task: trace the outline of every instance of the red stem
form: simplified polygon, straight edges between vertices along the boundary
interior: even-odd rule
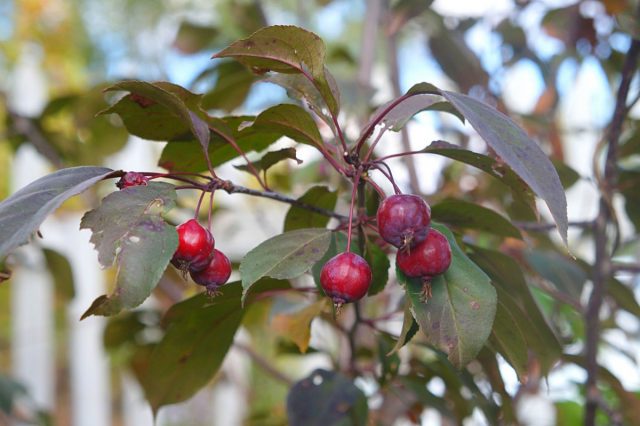
[[[357,194],[358,182],[359,184],[361,174],[358,172],[355,177],[353,183],[353,187],[352,191],[350,208],[349,213],[349,217],[348,238],[346,252],[350,252],[352,238],[353,220],[353,214],[355,202]]]
[[[387,164],[383,162],[379,163],[376,162],[373,166],[376,170],[380,171],[390,182],[393,186],[394,190],[396,194],[401,194],[402,192],[396,183],[392,173],[391,170]],[[387,168],[388,172],[388,173],[384,170],[382,169],[381,165],[383,165]]]
[[[194,218],[197,220],[199,215],[199,213],[204,196],[206,193],[207,192],[203,190],[200,196],[196,207],[195,212]]]
[[[211,131],[212,131],[218,135],[222,138],[234,148],[239,155],[241,155],[243,159],[247,162],[247,165],[252,174],[255,176],[262,188],[268,191],[268,188],[261,178],[259,173],[252,162],[248,159],[246,155],[233,139],[227,135],[223,133],[212,127],[209,127]]]

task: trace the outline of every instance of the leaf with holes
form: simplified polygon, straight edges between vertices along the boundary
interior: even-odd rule
[[[107,267],[117,263],[117,279],[115,291],[110,296],[104,295],[96,299],[88,310],[83,314],[82,318],[92,315],[113,315],[124,309],[129,309],[139,305],[147,298],[162,276],[178,245],[178,237],[175,228],[164,221],[162,215],[174,207],[176,198],[175,186],[162,182],[152,182],[145,186],[136,186],[112,193],[103,199],[100,206],[84,215],[80,224],[81,229],[91,229],[93,233],[91,239],[97,250],[100,264]]]
[[[32,234],[35,233],[45,218],[55,210],[66,200],[84,191],[115,172],[110,168],[83,166],[59,170],[37,180],[18,191],[0,203],[0,260],[15,248],[27,243]]]
[[[318,90],[328,108],[336,116],[339,109],[339,94],[332,77],[324,66],[325,58],[325,47],[323,42],[316,34],[294,26],[271,26],[259,30],[247,38],[234,42],[228,47],[213,56],[213,58],[233,57],[248,67],[256,74],[263,74],[269,71],[287,74],[300,73],[309,79]]]
[[[317,369],[308,377],[294,384],[287,397],[287,415],[290,426],[324,426],[328,425],[357,426],[363,426],[367,424],[368,408],[366,396],[350,379],[336,372]]]
[[[497,296],[488,276],[465,255],[457,244],[453,235],[446,227],[434,223],[433,227],[444,234],[448,239],[452,252],[452,261],[448,271],[432,280],[432,297],[424,303],[422,296],[423,289],[421,280],[407,277],[397,268],[398,279],[404,285],[412,307],[412,312],[428,342],[447,354],[449,361],[458,368],[462,368],[475,357],[487,340],[491,332],[496,310]]]
[[[239,281],[220,287],[221,294],[212,299],[203,293],[176,304],[169,310],[162,321],[167,333],[152,351],[142,382],[146,397],[155,412],[162,406],[186,400],[208,383],[218,370],[233,341],[234,336],[241,322],[243,311],[240,305],[241,287]]]
[[[326,227],[330,219],[329,217],[324,215],[307,210],[303,208],[292,205],[289,209],[285,218],[284,227],[285,232],[297,229]],[[326,186],[316,186],[311,188],[303,195],[297,201],[333,211],[337,201],[337,192],[331,191]]]
[[[289,279],[298,277],[311,268],[325,253],[329,247],[332,231],[322,228],[311,228],[291,231],[276,236],[265,241],[246,254],[241,263],[240,270],[244,292],[243,297],[255,282],[264,277],[270,277],[278,279]]]
[[[442,91],[442,95],[460,111],[478,133],[511,169],[527,183],[537,195],[545,201],[557,225],[560,234],[566,246],[567,234],[568,225],[566,196],[555,167],[537,144],[517,125],[507,116],[484,103],[468,96],[454,92]]]

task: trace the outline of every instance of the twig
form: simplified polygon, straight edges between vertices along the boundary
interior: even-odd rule
[[[544,232],[550,231],[556,229],[556,224],[552,223],[525,222],[518,221],[514,221],[513,224],[517,227],[525,231]],[[577,221],[569,222],[567,226],[571,227],[583,228],[586,229],[594,227],[594,220],[588,221]]]
[[[600,321],[599,316],[603,297],[606,291],[606,284],[612,271],[611,258],[607,251],[608,239],[606,231],[608,223],[612,220],[612,211],[607,192],[613,190],[617,181],[617,162],[618,142],[627,109],[626,102],[630,84],[634,74],[640,52],[640,40],[634,39],[631,44],[624,63],[621,74],[622,78],[618,90],[614,112],[607,136],[608,150],[605,164],[604,181],[600,197],[599,212],[595,222],[595,265],[592,278],[593,286],[589,299],[585,315],[586,333],[585,351],[587,378],[585,386],[587,398],[585,412],[585,426],[595,426],[596,412],[601,406],[597,385],[598,375],[598,369],[597,354],[600,335]]]
[[[244,352],[260,367],[271,376],[275,379],[283,383],[289,387],[293,385],[294,381],[271,365],[267,360],[257,353],[250,347],[242,343],[234,342],[234,347],[238,348]]]
[[[636,274],[640,274],[640,264],[622,263],[612,263],[611,268],[613,272],[628,272]]]
[[[261,178],[259,173],[252,162],[248,158],[233,138],[220,131],[213,126],[209,126],[210,130],[219,136],[232,146],[235,151],[245,160],[250,171],[256,178],[261,187],[268,191],[268,188]],[[215,178],[216,177],[212,172],[212,176]]]
[[[7,112],[11,119],[12,126],[11,127],[15,132],[27,138],[28,140],[37,150],[41,154],[57,168],[61,168],[64,167],[64,163],[61,157],[55,149],[44,136],[41,131],[32,119],[18,114],[10,109]]]
[[[217,181],[222,183],[219,188],[230,194],[235,193],[240,193],[248,195],[272,199],[278,201],[292,205],[326,216],[335,218],[344,221],[348,220],[348,216],[342,215],[331,210],[325,209],[299,201],[299,200],[292,198],[274,191],[261,191],[248,188],[238,185],[236,185],[228,181]]]

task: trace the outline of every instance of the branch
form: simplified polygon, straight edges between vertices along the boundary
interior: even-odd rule
[[[599,316],[603,297],[606,291],[606,284],[612,272],[612,267],[610,255],[607,251],[608,241],[607,232],[607,226],[612,220],[613,212],[609,201],[610,193],[615,187],[617,180],[617,163],[618,141],[627,109],[626,102],[630,84],[634,74],[640,53],[640,40],[633,39],[625,60],[621,74],[621,80],[617,95],[613,117],[607,134],[608,150],[605,165],[604,180],[601,191],[598,216],[595,221],[595,266],[592,279],[593,287],[589,299],[585,315],[586,333],[585,352],[587,376],[586,385],[586,393],[587,397],[585,413],[585,426],[595,426],[597,410],[602,407],[597,386],[598,374],[598,367],[597,354],[600,335],[600,321]]]
[[[33,119],[21,115],[9,109],[7,112],[11,119],[11,127],[16,133],[25,137],[37,150],[41,154],[57,168],[61,168],[64,167],[64,162],[58,153],[42,133],[39,127],[34,123]]]
[[[244,344],[238,342],[234,342],[233,346],[243,351],[260,367],[271,376],[275,379],[290,387],[294,384],[293,380],[278,370],[273,366],[267,360],[257,353],[250,347]]]
[[[331,210],[325,209],[312,205],[273,191],[261,191],[248,188],[234,184],[230,181],[214,180],[208,189],[221,189],[230,194],[236,193],[240,193],[253,196],[272,199],[278,201],[292,205],[326,216],[335,218],[344,221],[348,220],[347,216],[339,214]]]
[[[640,264],[622,263],[612,263],[611,268],[613,272],[629,272],[635,274],[640,274]]]
[[[512,224],[519,228],[526,231],[543,232],[551,231],[556,229],[557,225],[553,223],[524,222],[518,221],[514,221]],[[577,221],[569,222],[567,226],[571,227],[583,228],[586,229],[594,227],[594,220],[587,221]]]

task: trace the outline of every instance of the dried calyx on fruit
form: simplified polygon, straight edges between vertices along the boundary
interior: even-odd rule
[[[205,269],[214,255],[214,239],[210,231],[199,224],[196,219],[190,219],[177,227],[178,237],[178,247],[172,258],[171,263],[182,271],[199,271]]]
[[[356,301],[362,298],[367,292],[370,286],[372,277],[372,272],[366,260],[356,254],[349,252],[345,252],[335,256],[325,263],[321,271],[320,279],[321,285],[326,295],[331,298],[338,309],[342,304]]]
[[[120,190],[130,187],[134,186],[147,185],[149,178],[142,173],[134,172],[126,172],[116,183],[116,185]]]
[[[429,228],[431,216],[430,208],[426,202],[421,198],[415,195],[400,194],[387,197],[382,201],[377,211],[377,223],[380,236],[386,241],[402,250],[410,248],[425,240],[429,232]]]
[[[231,274],[231,264],[228,258],[221,251],[214,249],[214,254],[207,267],[199,271],[190,270],[190,275],[194,282],[206,288],[209,295],[214,296],[218,294],[218,288],[227,282]]]
[[[399,269],[406,275],[410,277],[419,277],[423,279],[424,287],[424,298],[431,298],[431,281],[434,277],[443,273],[449,268],[452,258],[451,249],[447,238],[441,233],[435,229],[431,229],[426,239],[419,244],[409,250],[402,250],[398,252],[396,260]]]

